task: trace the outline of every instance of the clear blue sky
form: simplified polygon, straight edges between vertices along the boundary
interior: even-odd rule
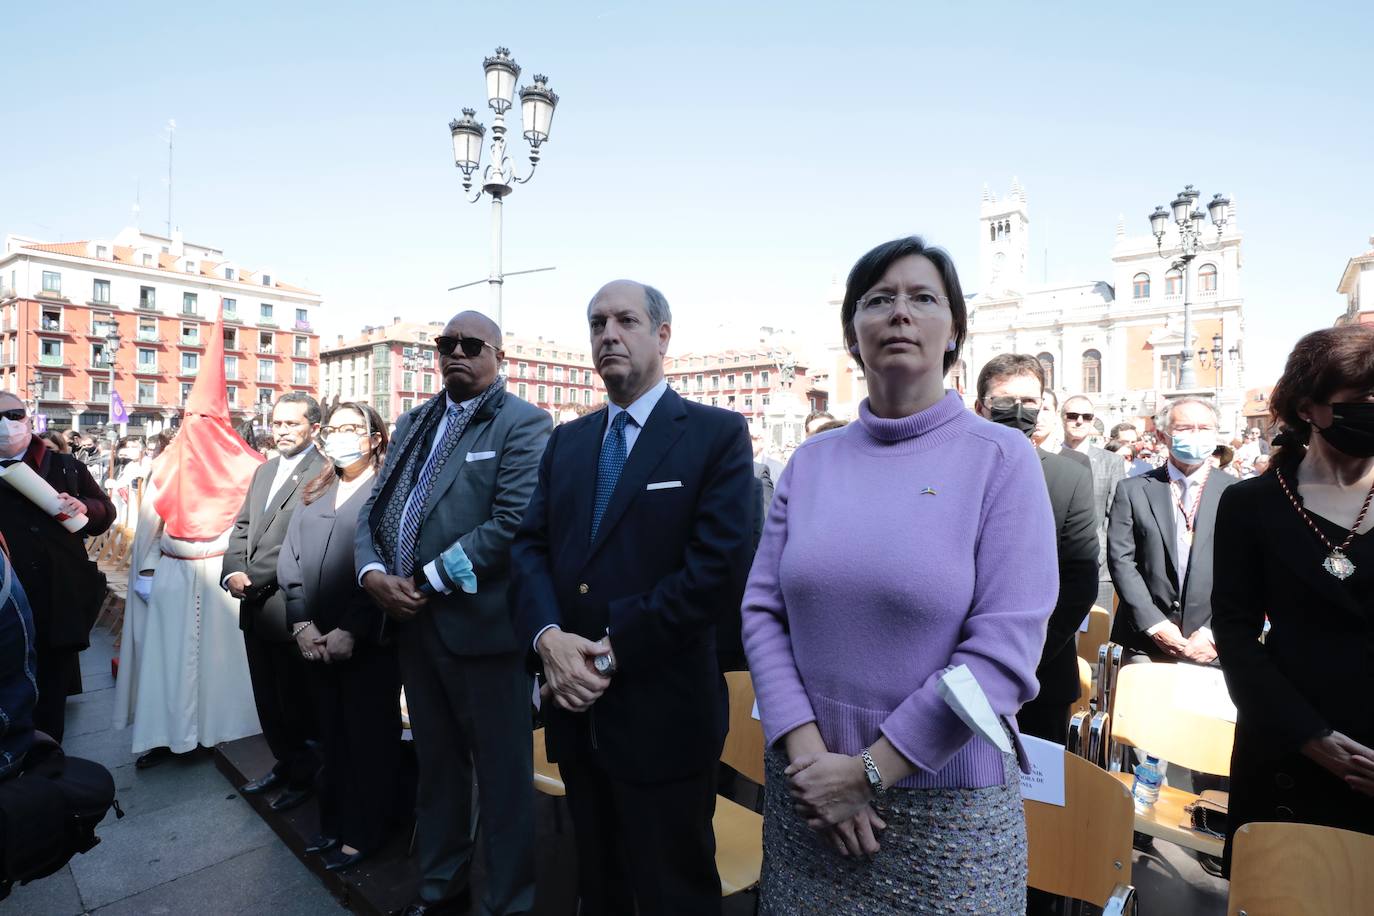
[[[235,3],[10,3],[4,19],[7,72],[0,165],[0,230],[66,240],[112,235],[129,221],[136,180],[141,180],[144,228],[165,228],[165,121],[177,119],[174,221],[188,238],[326,294],[323,332],[354,334],[367,321],[439,318],[488,302],[485,287],[447,294],[446,287],[487,275],[488,205],[464,203],[446,122],[469,104],[487,124],[481,58],[507,44],[529,77],[542,71],[561,99],[538,176],[507,201],[505,269],[557,266],[558,270],[507,282],[506,325],[519,333],[581,339],[583,306],[601,281],[624,275],[656,283],[671,299],[681,346],[703,345],[720,322],[787,325],[786,312],[822,301],[833,278],[873,243],[914,231],[950,247],[970,287],[977,281],[977,208],[984,181],[1002,194],[1015,174],[1030,194],[1034,279],[1067,282],[1110,279],[1110,250],[1119,213],[1141,234],[1147,213],[1187,182],[1235,198],[1244,235],[1249,382],[1270,382],[1299,334],[1330,323],[1343,306],[1334,289],[1346,261],[1374,234],[1374,91],[1368,80],[1368,11],[1359,4],[1077,4],[597,3]]]

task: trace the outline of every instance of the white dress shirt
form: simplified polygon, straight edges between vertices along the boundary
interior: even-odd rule
[[[264,512],[271,506],[279,490],[294,473],[301,463],[315,447],[312,442],[295,455],[290,457],[278,455],[278,465],[264,508]]]
[[[1194,539],[1190,539],[1185,515],[1182,506],[1191,507],[1194,499],[1199,498],[1198,489],[1204,486],[1210,467],[1204,462],[1187,475],[1170,460],[1166,465],[1169,479],[1174,518],[1178,581],[1182,588],[1186,583],[1191,551]],[[1167,621],[1162,621],[1146,630],[1146,635],[1152,635],[1162,628]],[[1200,631],[1209,642],[1214,642],[1210,628],[1202,627]],[[1182,633],[1185,639],[1193,634]],[[1177,488],[1181,486],[1181,499]]]

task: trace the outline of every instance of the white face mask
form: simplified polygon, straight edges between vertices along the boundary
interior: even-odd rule
[[[324,444],[324,452],[333,462],[337,467],[348,467],[363,457],[362,446],[363,436],[357,433],[335,432],[326,437]]]
[[[0,454],[12,455],[28,447],[31,435],[27,422],[23,420],[18,421],[5,418],[0,420]]]

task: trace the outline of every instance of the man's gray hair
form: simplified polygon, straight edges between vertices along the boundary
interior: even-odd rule
[[[646,310],[655,330],[664,324],[671,324],[672,319],[669,305],[663,293],[653,286],[646,284],[642,284],[645,292],[646,304]]]
[[[1155,419],[1156,428],[1168,434],[1172,434],[1173,424],[1173,413],[1179,407],[1190,404],[1198,404],[1209,410],[1213,416],[1214,422],[1219,428],[1220,420],[1219,412],[1215,403],[1208,399],[1196,397],[1183,397],[1166,403],[1158,412]]]

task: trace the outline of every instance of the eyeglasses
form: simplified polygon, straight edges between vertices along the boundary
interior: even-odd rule
[[[1095,414],[1090,412],[1086,413],[1074,412],[1066,412],[1062,415],[1067,422],[1081,422],[1091,423],[1095,418]]]
[[[478,356],[484,347],[489,348],[494,352],[498,352],[496,347],[478,337],[462,337],[438,336],[434,338],[436,348],[441,355],[448,357],[453,355],[456,350],[461,349],[462,354],[468,358],[474,358]]]
[[[320,431],[323,436],[327,437],[336,433],[355,434],[362,436],[370,435],[370,430],[366,425],[360,424],[344,424],[337,426],[323,426]]]
[[[1033,411],[1039,411],[1044,403],[1042,398],[1025,397],[1019,398],[1008,396],[997,396],[984,399],[990,409],[999,410],[1010,410],[1019,405]]]
[[[909,310],[914,313],[925,314],[936,312],[949,303],[948,297],[925,290],[921,290],[913,293],[880,291],[870,293],[857,300],[856,306],[865,312],[877,314],[890,314],[899,302],[905,302]]]
[[[0,417],[11,421],[20,422],[27,418],[26,410],[22,408],[15,408],[0,412]]]

